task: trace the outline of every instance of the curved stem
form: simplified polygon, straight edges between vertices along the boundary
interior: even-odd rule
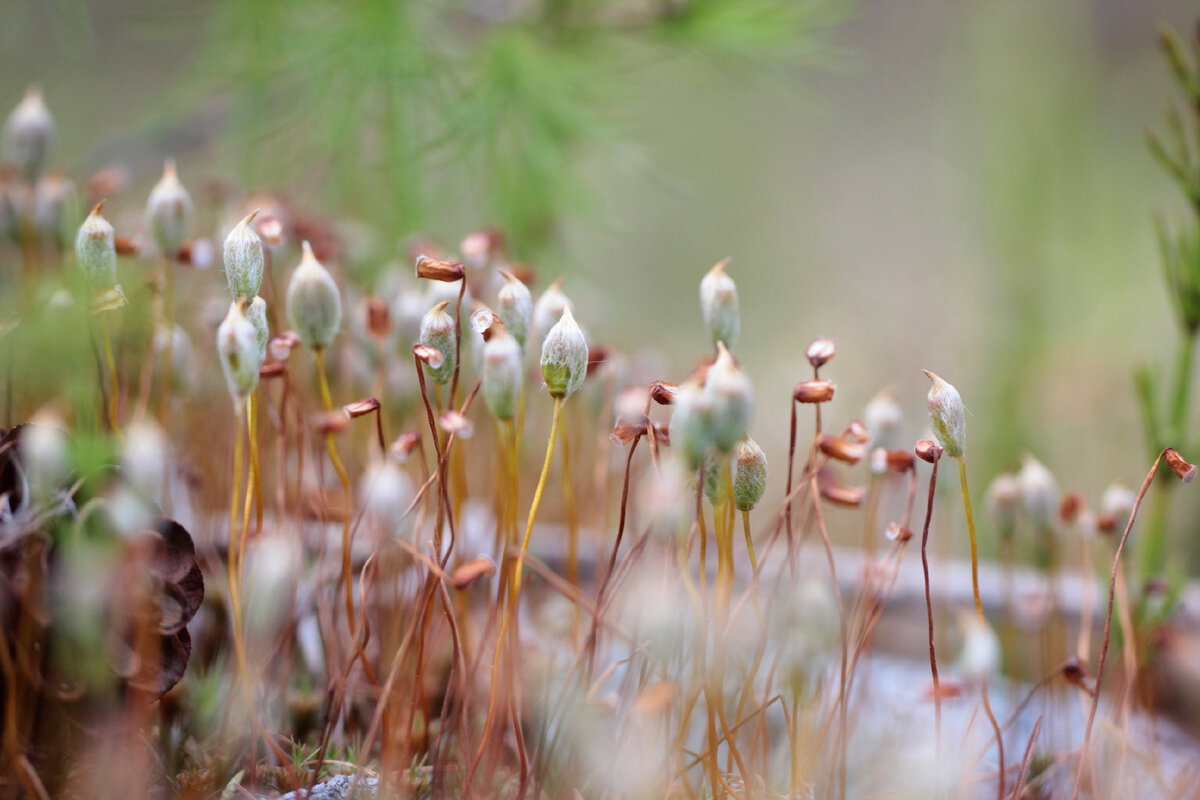
[[[110,428],[120,440],[122,437],[118,420],[118,413],[119,391],[118,378],[107,317],[102,315],[101,322],[103,349],[110,382],[110,392],[108,400],[107,415]]]
[[[475,772],[486,748],[495,714],[500,667],[504,651],[504,645],[510,622],[518,604],[522,580],[522,571],[536,516],[549,472],[561,417],[563,398],[555,397],[552,420],[544,462],[531,505],[524,534],[510,581],[509,592],[504,614],[502,618],[493,656],[491,685],[488,710],[480,742],[465,779],[463,796],[467,796]]]
[[[255,508],[255,531],[256,535],[262,532],[263,514],[261,468],[259,450],[257,440],[257,416],[258,394],[256,389],[251,393],[247,409],[247,430],[250,462],[252,495]],[[249,503],[250,494],[246,501]]]
[[[350,549],[351,539],[350,524],[351,494],[348,476],[338,454],[333,433],[327,433],[325,437],[328,454],[340,481],[343,491],[344,505],[342,517],[343,524],[342,547],[342,574],[346,611],[351,637],[357,637],[357,627],[355,618],[351,570],[351,554]],[[328,412],[332,410],[332,401],[325,370],[323,348],[315,348],[316,368],[324,410]]]
[[[571,466],[571,454],[569,430],[564,428],[562,435],[562,475],[565,510],[567,516],[568,538],[568,556],[567,573],[568,581],[572,587],[578,589],[579,585],[578,544],[579,529],[577,509],[574,496]],[[573,643],[578,641],[580,619],[578,606],[574,606],[571,625],[571,637]]]
[[[794,539],[792,505],[792,494],[794,459],[797,435],[797,413],[796,402],[794,398],[790,401],[790,426],[787,473],[785,493],[788,499],[785,506],[788,555],[789,565],[792,569],[792,574],[794,578],[794,564],[793,557]]]
[[[848,671],[848,625],[845,608],[838,581],[832,549],[823,515],[817,476],[817,471],[812,471],[810,479],[811,495],[815,518],[827,559],[838,616],[841,645],[841,659],[839,675],[838,709],[839,721],[839,734],[836,744],[837,757],[832,767],[835,772],[838,790],[837,796],[844,799],[846,782],[846,752],[848,733],[847,687]]]
[[[237,410],[237,420],[234,451],[233,478],[231,488],[229,539],[227,561],[231,614],[232,636],[237,666],[252,708],[252,686],[250,682],[250,674],[242,637],[241,576],[241,558],[244,540],[238,525],[238,508],[242,477],[243,446],[242,425],[243,412],[241,406]]]
[[[927,548],[931,521],[934,505],[934,500],[939,459],[935,454],[929,485],[928,500],[921,544],[921,556],[924,575],[924,583],[928,630],[930,664],[933,684],[935,711],[935,752],[940,760],[941,746],[941,690],[936,660],[934,622],[931,595],[930,573]]]
[[[969,532],[974,600],[980,625],[986,629],[987,623],[982,608],[978,576],[977,541],[967,479],[965,463],[965,455],[959,455],[958,464],[961,489]],[[1005,767],[1004,750],[1002,734],[990,704],[986,675],[981,684],[981,699],[987,716],[994,730],[998,751],[998,800],[1003,800],[1005,785]]]
[[[601,579],[596,602],[596,613],[593,619],[591,629],[586,646],[587,656],[585,679],[590,681],[594,666],[601,616],[607,589],[613,573],[625,530],[632,460],[641,438],[640,434],[633,439],[627,457],[624,473],[617,534],[607,567]]]
[[[511,601],[514,605],[521,589],[522,570],[536,516],[547,479],[559,426],[563,404],[563,398],[555,398],[552,421],[544,464],[535,491],[527,521],[526,527],[515,567],[511,592]]]
[[[1138,492],[1123,534],[1115,552],[1110,576],[1109,591],[1106,618],[1097,668],[1095,685],[1092,694],[1092,701],[1087,720],[1076,773],[1072,800],[1078,800],[1094,722],[1099,703],[1106,659],[1109,648],[1117,582],[1121,564],[1120,559],[1141,503],[1157,471],[1165,450],[1158,455]]]

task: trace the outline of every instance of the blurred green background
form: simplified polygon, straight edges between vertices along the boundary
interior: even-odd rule
[[[668,379],[680,379],[706,345],[695,297],[699,277],[717,260],[730,255],[744,313],[738,354],[758,385],[759,409],[754,431],[782,476],[789,388],[808,373],[802,349],[817,334],[836,339],[840,355],[825,371],[840,387],[828,419],[849,421],[881,387],[897,385],[912,439],[925,434],[923,367],[957,384],[968,406],[972,477],[980,492],[995,472],[1031,450],[1054,471],[1064,488],[1085,490],[1093,501],[1114,477],[1137,484],[1149,461],[1130,377],[1139,363],[1171,361],[1178,335],[1154,242],[1151,215],[1185,213],[1175,188],[1145,152],[1143,129],[1158,129],[1173,87],[1153,41],[1161,23],[1191,33],[1198,8],[1185,0],[1088,0],[796,2],[416,2],[8,0],[0,6],[0,105],[14,106],[27,83],[40,83],[60,127],[57,163],[78,178],[111,163],[128,168],[135,186],[116,202],[139,208],[166,155],[178,157],[189,185],[214,178],[284,191],[301,208],[367,224],[346,269],[366,281],[397,256],[399,241],[420,232],[454,243],[471,228],[494,223],[511,232],[515,259],[536,265],[544,279],[563,273],[582,322],[613,346],[657,348]],[[1175,539],[1189,541],[1200,513],[1194,493],[1176,492]]]

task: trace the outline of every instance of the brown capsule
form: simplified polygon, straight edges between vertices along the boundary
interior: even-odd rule
[[[377,297],[369,297],[366,302],[366,325],[368,333],[377,340],[381,340],[387,337],[391,331],[390,310],[387,303],[382,299]]]
[[[627,444],[636,438],[646,434],[649,426],[649,419],[644,414],[633,417],[623,416],[619,418],[613,430],[610,434],[610,439],[617,444]]]
[[[885,535],[887,539],[903,543],[908,541],[913,538],[914,534],[912,530],[907,528],[902,527],[896,523],[890,523],[887,528]]]
[[[367,397],[346,405],[342,408],[351,419],[363,416],[377,411],[380,407],[380,402],[374,397]]]
[[[679,390],[679,385],[658,380],[650,384],[649,393],[654,402],[660,405],[672,405],[675,396]]]
[[[131,237],[120,235],[114,235],[114,247],[118,256],[136,256],[139,251],[137,244]]]
[[[284,361],[289,357],[291,350],[300,344],[298,335],[291,331],[287,331],[271,338],[268,344],[268,349],[270,356],[278,361]]]
[[[319,412],[312,415],[311,424],[314,430],[322,435],[337,434],[347,429],[350,422],[350,416],[342,409],[336,409],[326,412]]]
[[[399,435],[389,447],[389,451],[396,460],[401,463],[405,462],[409,456],[419,445],[421,441],[421,435],[415,430],[409,430]]]
[[[443,356],[441,351],[436,348],[420,344],[414,344],[412,350],[417,359],[435,369],[443,364]]]
[[[1065,495],[1060,503],[1059,512],[1059,517],[1062,522],[1066,524],[1073,524],[1085,507],[1083,495],[1079,492],[1072,492]]]
[[[484,339],[485,342],[490,340],[493,326],[503,324],[497,314],[491,309],[485,305],[478,303],[469,318],[469,323],[473,331],[480,334]]]
[[[536,284],[536,271],[531,265],[525,264],[509,263],[506,268],[506,272],[514,278],[527,286],[532,286]]]
[[[665,423],[652,422],[645,415],[621,416],[610,435],[610,439],[615,443],[624,445],[640,436],[648,435],[652,430],[655,439],[660,443],[669,446],[670,442],[668,428]]]
[[[469,439],[472,435],[474,431],[473,425],[467,417],[455,410],[446,410],[441,413],[439,417],[439,425],[447,434],[455,436],[461,439]]]
[[[936,698],[947,699],[954,699],[963,696],[966,687],[961,683],[957,681],[943,677],[937,687],[931,684],[924,690],[923,694],[926,699],[931,700]]]
[[[493,575],[496,570],[495,564],[488,558],[483,555],[465,563],[455,569],[451,576],[451,583],[456,590],[464,590],[480,578]]]
[[[470,233],[460,242],[459,251],[463,257],[475,265],[484,264],[493,254],[503,251],[505,242],[504,235],[500,230],[490,228]]]
[[[1096,517],[1096,522],[1097,530],[1103,533],[1113,533],[1116,527],[1116,519],[1114,514],[1106,512],[1101,512]]]
[[[683,383],[694,383],[702,388],[707,382],[708,373],[713,361],[713,358],[706,358],[699,363],[684,379]]]
[[[652,449],[656,452],[656,448],[659,443],[665,446],[670,446],[671,442],[668,423],[664,422],[652,422],[650,430],[650,435]]]
[[[679,693],[677,686],[669,681],[660,681],[649,686],[635,701],[634,707],[641,715],[649,717],[666,712]]]
[[[888,470],[899,473],[904,473],[912,469],[915,464],[915,455],[906,450],[895,449],[886,451],[886,464]]]
[[[278,215],[271,214],[257,216],[255,224],[256,231],[265,243],[273,247],[277,247],[284,243],[285,229],[283,221]]]
[[[416,277],[445,282],[454,282],[462,279],[465,273],[464,266],[460,263],[432,257],[425,255],[421,255],[416,260]]]
[[[260,379],[268,379],[282,376],[285,372],[285,364],[281,361],[272,361],[263,364],[259,370],[259,375]]]
[[[87,197],[89,198],[89,205],[100,199],[118,194],[128,187],[130,180],[128,171],[121,167],[109,166],[101,169],[90,176],[85,183]]]
[[[915,455],[928,463],[935,463],[942,455],[944,448],[937,444],[929,440],[919,440],[914,447],[914,451]]]
[[[835,484],[827,484],[821,487],[821,495],[827,500],[836,505],[855,508],[861,506],[866,492],[860,487],[854,487]]]
[[[174,257],[177,262],[186,265],[195,265],[195,259],[198,254],[197,251],[203,247],[198,247],[196,240],[190,240],[183,243]]]
[[[820,379],[812,379],[799,382],[794,388],[793,397],[796,402],[805,403],[821,403],[828,402],[833,399],[837,386],[831,381]]]
[[[589,376],[607,362],[610,354],[610,348],[602,344],[598,344],[589,347],[587,366],[587,370],[586,374]]]
[[[1086,667],[1077,656],[1071,656],[1063,662],[1060,668],[1062,676],[1067,682],[1079,688],[1083,689],[1090,694],[1092,689],[1087,684],[1087,674]]]
[[[507,333],[507,329],[502,320],[495,316],[492,323],[485,329],[481,333],[484,342],[490,342],[494,336],[498,335],[502,332]]]
[[[866,449],[864,445],[846,440],[845,438],[828,434],[822,434],[818,440],[818,447],[822,453],[831,458],[851,465],[855,464],[866,455]]]
[[[824,337],[818,337],[807,348],[805,354],[807,359],[814,368],[818,368],[822,366],[830,360],[836,355],[836,344],[831,340]]]
[[[868,444],[872,441],[872,436],[863,423],[858,420],[852,420],[843,433],[843,437],[849,441],[861,444]]]
[[[1191,482],[1195,477],[1197,473],[1197,467],[1187,461],[1173,448],[1168,447],[1164,451],[1163,455],[1168,465],[1175,474],[1178,477],[1185,483]]]

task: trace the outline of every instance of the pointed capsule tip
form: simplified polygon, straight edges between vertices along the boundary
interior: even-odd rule
[[[242,220],[240,224],[248,226],[255,218],[259,213],[261,209],[257,208],[252,211]]]
[[[713,266],[708,273],[710,275],[719,275],[723,274],[725,269],[731,261],[731,257],[726,257]]]
[[[444,311],[449,306],[450,302],[449,300],[444,300],[435,305],[431,310],[434,313],[439,313]]]
[[[107,198],[102,198],[96,204],[91,211],[89,216],[101,216],[103,206]]]

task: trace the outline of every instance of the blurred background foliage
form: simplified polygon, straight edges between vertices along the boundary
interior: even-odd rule
[[[58,163],[76,176],[115,162],[128,168],[136,186],[120,202],[138,208],[167,154],[179,158],[185,183],[219,178],[247,188],[270,187],[356,231],[341,265],[359,280],[370,280],[400,256],[399,243],[419,233],[453,244],[469,229],[492,224],[508,232],[514,258],[536,265],[544,279],[562,273],[588,327],[616,346],[654,348],[669,378],[680,378],[704,346],[694,287],[706,268],[727,255],[741,294],[744,327],[738,354],[756,380],[760,401],[754,434],[782,464],[789,387],[804,374],[802,349],[818,333],[837,339],[840,355],[827,371],[841,386],[831,414],[848,421],[879,388],[897,385],[913,439],[925,433],[923,367],[956,383],[970,408],[971,468],[978,486],[1029,449],[1052,469],[1065,489],[1083,489],[1093,501],[1113,477],[1136,482],[1146,467],[1146,447],[1130,376],[1139,363],[1170,364],[1178,337],[1154,242],[1153,215],[1179,213],[1181,198],[1145,151],[1143,129],[1158,127],[1173,87],[1154,45],[1160,24],[1191,32],[1197,8],[1186,0],[1014,0],[1010,2],[782,0],[362,2],[184,0],[9,0],[0,7],[0,102],[12,107],[28,82],[41,83],[60,127]],[[1182,545],[1200,520],[1200,504],[1178,491],[1173,536]]]

